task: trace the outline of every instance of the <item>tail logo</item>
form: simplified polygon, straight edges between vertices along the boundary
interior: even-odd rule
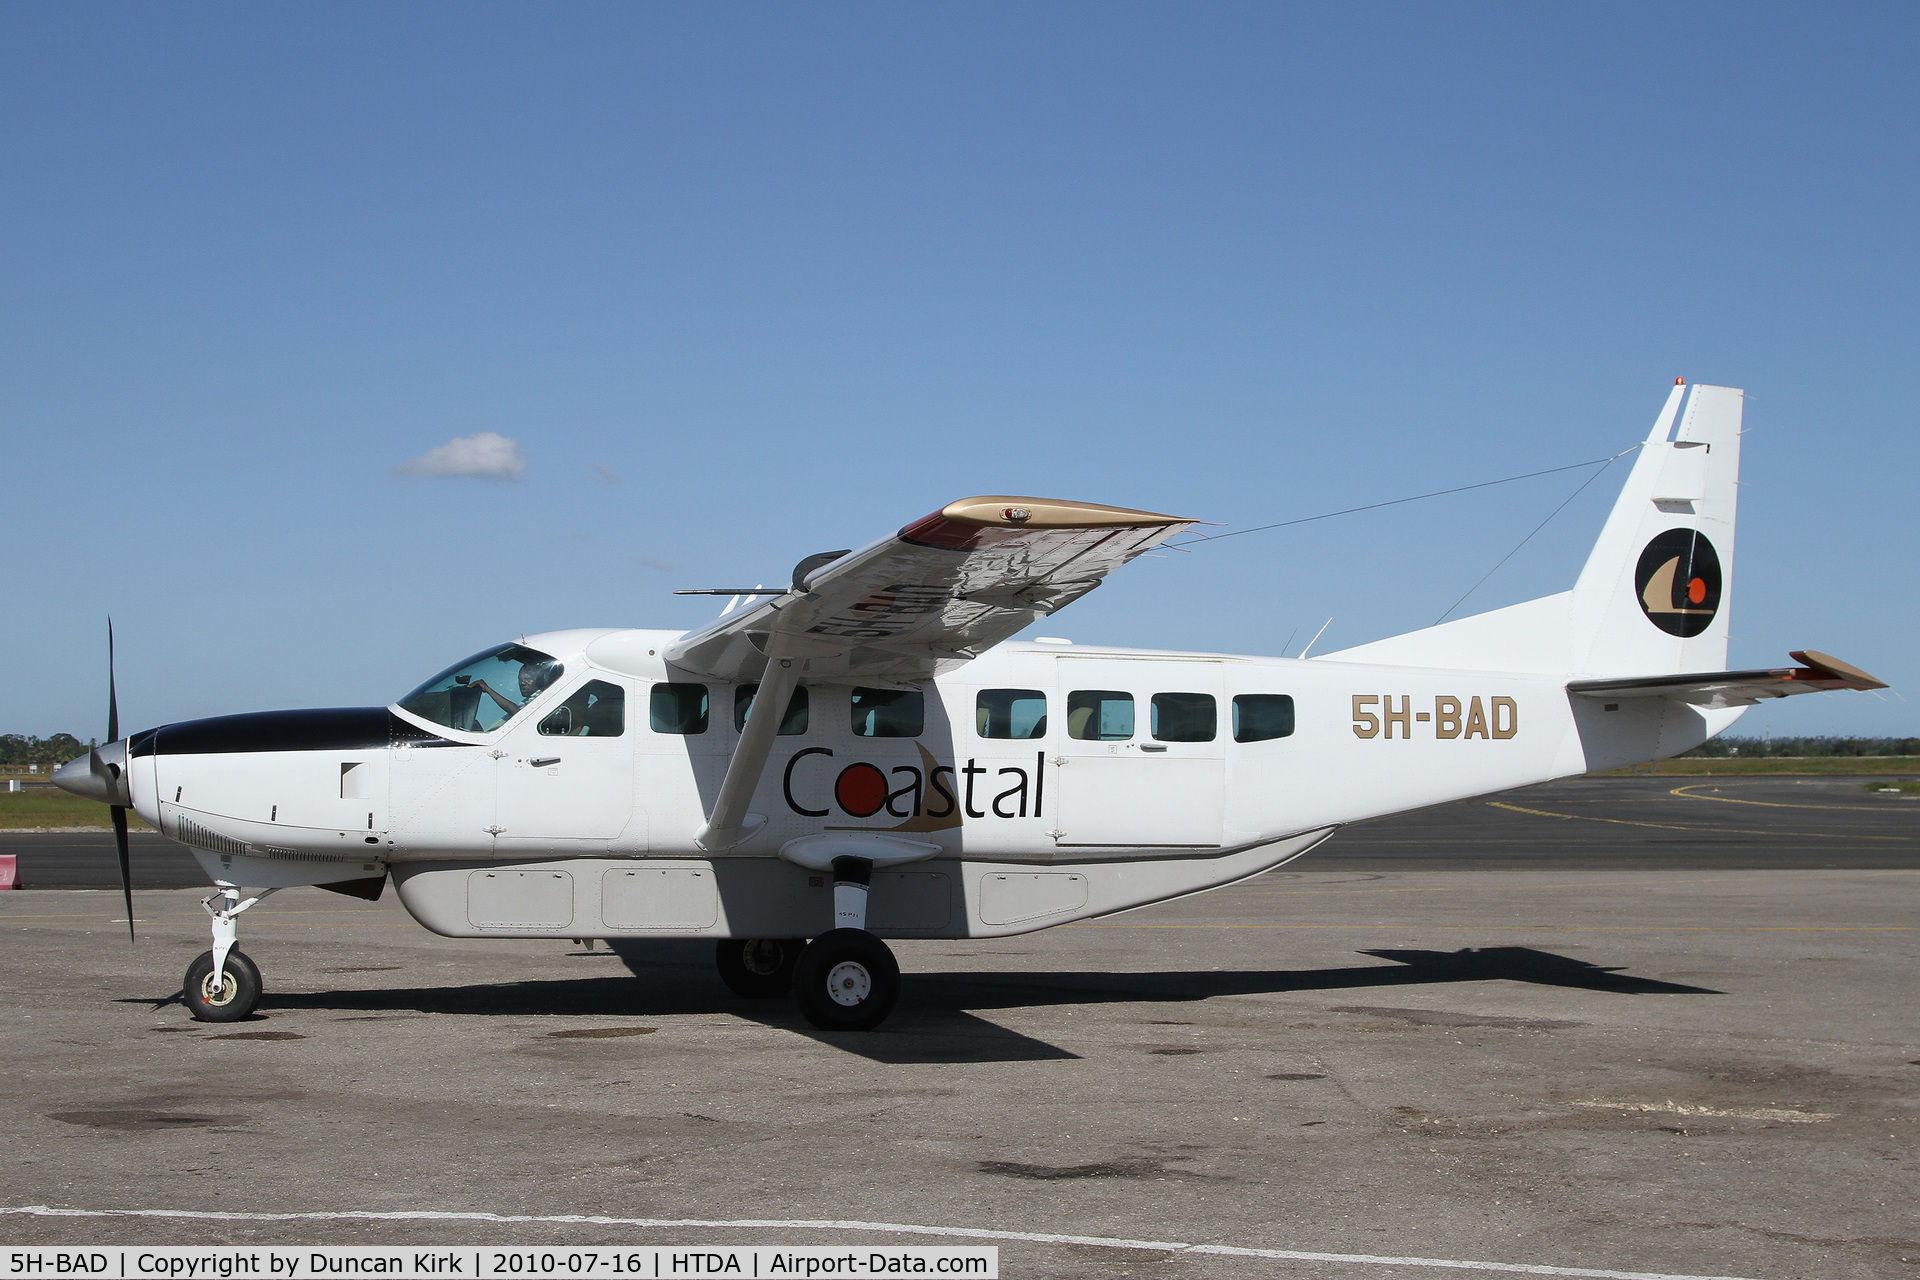
[[[1721,600],[1723,582],[1721,566],[1716,551],[1705,535],[1693,529],[1671,529],[1653,538],[1643,550],[1636,569],[1635,585],[1642,610],[1652,624],[1669,634],[1683,638],[1701,635],[1714,620]]]

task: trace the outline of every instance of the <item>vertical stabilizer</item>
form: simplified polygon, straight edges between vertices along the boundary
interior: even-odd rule
[[[1743,391],[1727,387],[1675,385],[1636,461],[1573,590],[1325,655],[1325,660],[1564,675],[1572,679],[1725,670]]]
[[[1570,603],[1570,674],[1579,677],[1725,670],[1726,665],[1743,392],[1729,387],[1677,385],[1644,445],[1573,592]]]

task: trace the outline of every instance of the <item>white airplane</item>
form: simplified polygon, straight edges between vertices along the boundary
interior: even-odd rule
[[[720,976],[742,997],[795,996],[805,1017],[824,1030],[869,1030],[889,1014],[900,971],[883,938],[996,938],[1097,917],[1241,881],[1297,858],[1352,822],[1672,755],[1721,732],[1758,699],[1885,684],[1819,652],[1795,652],[1799,667],[1725,671],[1742,391],[1675,385],[1573,590],[1308,660],[1006,641],[1192,521],[1103,505],[1014,497],[962,499],[861,549],[802,559],[790,582],[692,632],[586,628],[530,636],[460,661],[387,708],[276,711],[169,724],[109,743],[54,774],[65,789],[112,804],[130,924],[125,808],[192,850],[212,881],[212,947],[187,969],[184,998],[193,1018],[221,1023],[249,1015],[262,994],[258,969],[236,946],[238,916],[278,888],[313,885],[376,899],[390,875],[412,917],[442,936],[504,938],[716,938]],[[110,661],[110,739],[118,739]]]

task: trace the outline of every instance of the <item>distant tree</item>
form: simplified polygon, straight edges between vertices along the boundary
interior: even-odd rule
[[[1722,736],[1686,752],[1684,756],[1711,758],[1772,756],[1777,757],[1871,757],[1920,755],[1920,737],[1857,738],[1830,736],[1757,738]]]
[[[45,738],[12,734],[0,735],[0,765],[13,766],[37,765],[43,766],[60,764],[86,753],[94,743],[82,741],[69,734],[57,733]]]

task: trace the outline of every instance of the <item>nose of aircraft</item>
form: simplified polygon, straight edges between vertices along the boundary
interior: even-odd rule
[[[97,748],[58,767],[52,775],[52,781],[61,788],[81,797],[110,805],[131,806],[130,791],[125,776],[127,742],[122,739]]]

